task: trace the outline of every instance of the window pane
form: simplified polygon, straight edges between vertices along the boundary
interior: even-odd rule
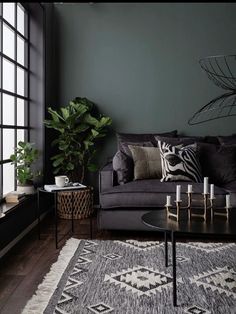
[[[26,14],[24,9],[19,3],[17,6],[17,30],[25,36],[26,36],[27,20],[27,14]]]
[[[14,81],[15,77],[14,68],[14,64],[3,58],[3,89],[13,92],[14,92]]]
[[[26,124],[27,118],[26,114],[27,114],[26,108],[26,104],[24,100],[18,98],[17,101],[17,125],[20,126],[25,126]]]
[[[19,141],[25,141],[26,139],[26,131],[24,130],[17,130],[17,143],[18,145]]]
[[[13,125],[15,124],[14,117],[14,111],[15,113],[14,106],[14,97],[12,96],[6,95],[8,94],[3,94],[3,124],[6,125]]]
[[[14,153],[14,133],[15,133],[13,129],[3,129],[3,159],[5,160],[10,158],[10,155]]]
[[[8,3],[3,3],[3,18],[8,21],[8,22],[14,26],[15,26],[15,3],[10,3],[10,2]]]
[[[3,53],[5,54],[9,57],[13,59],[15,58],[15,38],[14,33],[7,25],[3,24]]]
[[[12,191],[14,191],[15,187],[15,182],[14,177],[15,179],[15,172],[14,165],[12,165],[9,163],[5,164],[3,164],[3,195],[4,195]]]
[[[24,70],[18,67],[17,68],[17,94],[22,95],[22,96],[26,95],[26,74]]]
[[[17,36],[17,62],[23,65],[25,65],[26,60],[25,55],[26,49],[24,48],[26,48],[24,40],[19,36]]]

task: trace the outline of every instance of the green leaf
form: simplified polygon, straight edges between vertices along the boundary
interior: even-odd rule
[[[89,113],[85,115],[83,121],[84,119],[84,123],[85,122],[96,127],[97,126],[99,126],[99,121],[94,117],[92,117]]]
[[[99,135],[99,132],[93,129],[91,129],[92,134],[95,138],[96,137]]]
[[[73,170],[74,170],[74,163],[73,165],[70,161],[67,165],[67,170],[70,170],[68,171]]]
[[[65,120],[70,116],[69,110],[67,108],[63,108],[62,106],[61,110],[63,117]]]
[[[75,130],[76,134],[77,132],[80,133],[81,133],[89,129],[91,127],[89,125],[85,124],[81,124],[77,126]]]
[[[106,126],[111,125],[112,121],[113,120],[109,117],[106,117],[104,116],[100,119],[99,126],[102,127]]]
[[[83,142],[86,150],[88,150],[89,146],[95,145],[94,144],[94,143],[90,141],[86,141],[88,140],[84,141]]]
[[[89,171],[94,172],[98,170],[98,166],[94,164],[90,163],[90,165],[89,163],[87,167]]]
[[[60,120],[64,120],[63,117],[56,111],[51,109],[53,108],[49,107],[48,110],[49,113],[51,114],[52,118],[55,122],[59,122]]]
[[[53,166],[56,167],[60,165],[60,163],[61,165],[64,159],[65,158],[61,157],[54,160],[56,161],[53,162]]]

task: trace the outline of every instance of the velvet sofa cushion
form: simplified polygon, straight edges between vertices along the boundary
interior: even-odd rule
[[[140,208],[140,207],[144,208],[153,207],[164,208],[164,204],[166,204],[166,196],[170,194],[173,204],[176,197],[176,185],[181,183],[182,189],[181,198],[183,201],[182,205],[185,206],[187,205],[187,186],[190,182],[162,182],[158,179],[148,179],[144,180],[138,180],[129,182],[124,185],[118,185],[111,188],[101,193],[100,194],[100,199],[101,205],[103,209],[110,208],[117,208],[121,207],[126,208]],[[203,183],[191,183],[193,187],[194,196],[193,207],[203,206],[203,199],[202,195],[203,191]],[[215,193],[216,197],[215,204],[217,206],[225,206],[225,195],[226,191],[222,188],[215,186]]]
[[[200,162],[202,169],[203,176],[209,177],[209,181],[219,186],[223,186],[233,181],[236,181],[236,145],[218,145],[202,143],[197,145],[198,153]]]
[[[129,145],[129,149],[130,149],[132,154],[134,165],[134,180],[150,179],[155,178],[161,178],[162,172],[160,153],[160,151],[158,147],[144,147]]]

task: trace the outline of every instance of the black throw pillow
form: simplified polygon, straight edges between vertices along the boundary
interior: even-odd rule
[[[198,143],[197,146],[199,157],[200,162],[202,169],[203,176],[209,177],[209,181],[219,186],[223,186],[226,184],[236,180],[236,145],[218,145],[202,143]]]

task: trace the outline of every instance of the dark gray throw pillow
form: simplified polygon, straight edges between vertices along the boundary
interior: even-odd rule
[[[217,145],[211,144],[201,143],[197,145],[198,153],[203,175],[209,177],[209,181],[219,186],[222,186],[226,184],[236,180],[236,145]]]
[[[117,151],[113,158],[112,164],[113,162],[113,168],[116,172],[117,174],[117,178],[118,184],[124,184],[128,182],[133,180],[133,168],[134,170],[133,159],[129,156],[127,155],[123,152],[119,150],[120,151]]]
[[[144,134],[126,133],[117,133],[117,140],[118,148],[116,149],[120,150],[121,149],[120,145],[122,144],[120,143],[127,142],[132,143],[134,144],[144,142],[154,142],[155,144],[155,138],[153,138],[157,135],[168,137],[176,137],[177,135],[177,130],[172,131],[163,133],[150,133]]]
[[[202,176],[200,163],[197,156],[196,151],[196,144],[194,144],[180,148],[164,142],[159,141],[158,143],[159,147],[162,164],[162,177],[161,182],[172,181],[185,181],[202,182]]]

